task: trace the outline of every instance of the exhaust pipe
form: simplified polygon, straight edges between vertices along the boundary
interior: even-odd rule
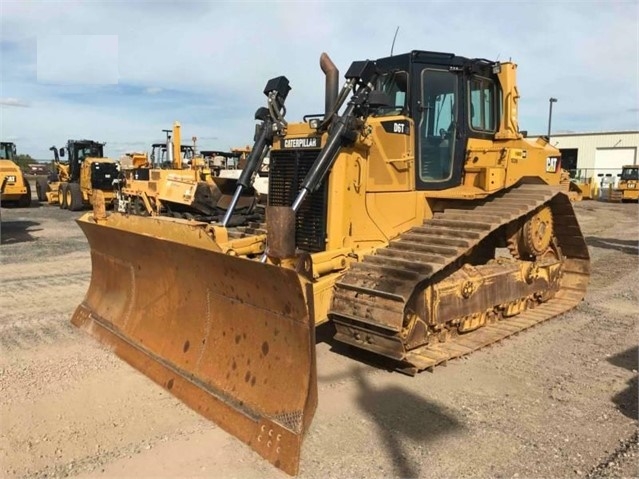
[[[320,57],[320,66],[326,77],[325,88],[325,116],[329,115],[336,103],[338,95],[339,83],[339,71],[328,55],[327,53],[322,53]]]
[[[54,160],[57,162],[59,162],[59,155],[58,150],[55,146],[51,146],[49,150],[53,152],[54,156]]]

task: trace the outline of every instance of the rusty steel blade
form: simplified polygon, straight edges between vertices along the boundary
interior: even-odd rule
[[[301,443],[315,411],[317,398],[314,328],[309,316],[303,285],[294,271],[227,255],[215,250],[215,243],[196,225],[156,218],[124,217],[116,213],[97,223],[89,213],[77,221],[90,243],[92,263],[91,283],[85,298],[73,315],[72,323],[111,347],[118,356],[168,390],[186,404],[244,442],[277,467],[292,475],[298,472]]]

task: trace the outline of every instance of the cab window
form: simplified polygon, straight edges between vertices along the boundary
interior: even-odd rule
[[[622,169],[621,179],[624,180],[639,180],[639,168],[626,168]]]
[[[474,77],[469,82],[469,99],[470,103],[469,110],[469,114],[470,126],[472,130],[483,132],[492,132],[496,131],[496,101],[495,86],[494,82],[488,79],[480,77]]]
[[[387,116],[404,114],[406,109],[407,96],[408,76],[407,72],[403,71],[396,71],[383,74],[379,76],[376,82],[375,89],[384,92],[391,99],[391,106],[387,107],[381,107],[376,111],[375,116]]]

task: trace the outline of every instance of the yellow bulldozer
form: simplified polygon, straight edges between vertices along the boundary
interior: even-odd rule
[[[68,140],[66,148],[59,149],[54,146],[50,148],[54,155],[54,164],[57,171],[49,178],[38,178],[36,186],[39,200],[58,205],[62,209],[67,209],[73,211],[78,211],[93,204],[93,195],[95,191],[101,191],[103,200],[111,204],[115,198],[114,183],[117,179],[119,174],[119,166],[115,160],[104,157],[104,143],[97,142],[92,140]],[[68,159],[67,163],[59,160],[66,155]]]
[[[5,204],[14,204],[20,207],[29,207],[31,204],[31,188],[29,183],[19,166],[15,163],[16,153],[16,145],[12,142],[0,142],[0,184],[2,187],[0,194],[0,203]]]
[[[619,183],[617,189],[621,191],[621,202],[632,201],[636,202],[639,201],[639,165],[627,165],[622,167],[622,171],[620,175]]]
[[[110,346],[114,352],[204,416],[208,417],[288,474],[297,474],[303,437],[312,419],[317,404],[315,327],[329,321],[335,325],[336,340],[387,359],[397,370],[412,375],[494,343],[571,309],[583,299],[589,278],[589,253],[560,174],[560,153],[543,138],[528,139],[519,132],[516,65],[423,50],[351,64],[340,90],[336,65],[324,53],[319,62],[326,76],[325,112],[291,124],[283,120],[283,102],[291,88],[284,76],[267,83],[268,109],[258,111],[257,136],[233,199],[240,196],[266,156],[270,155],[268,208],[261,222],[232,226],[233,201],[222,222],[210,222],[109,213],[98,207],[77,220],[91,247],[92,277],[87,295],[74,314],[71,322]]]
[[[602,195],[602,199],[612,202],[635,202],[639,201],[639,165],[626,165],[622,167],[622,172],[616,176],[618,176],[618,183],[615,187],[614,181],[609,182],[607,186],[603,188]]]

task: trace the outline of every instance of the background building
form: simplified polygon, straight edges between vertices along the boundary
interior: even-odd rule
[[[610,174],[614,176],[621,172],[621,167],[625,165],[632,165],[638,162],[637,152],[639,148],[639,131],[618,131],[614,132],[608,132],[552,134],[550,143],[562,152],[562,167],[573,172],[573,176],[585,178],[596,176],[600,174]]]

